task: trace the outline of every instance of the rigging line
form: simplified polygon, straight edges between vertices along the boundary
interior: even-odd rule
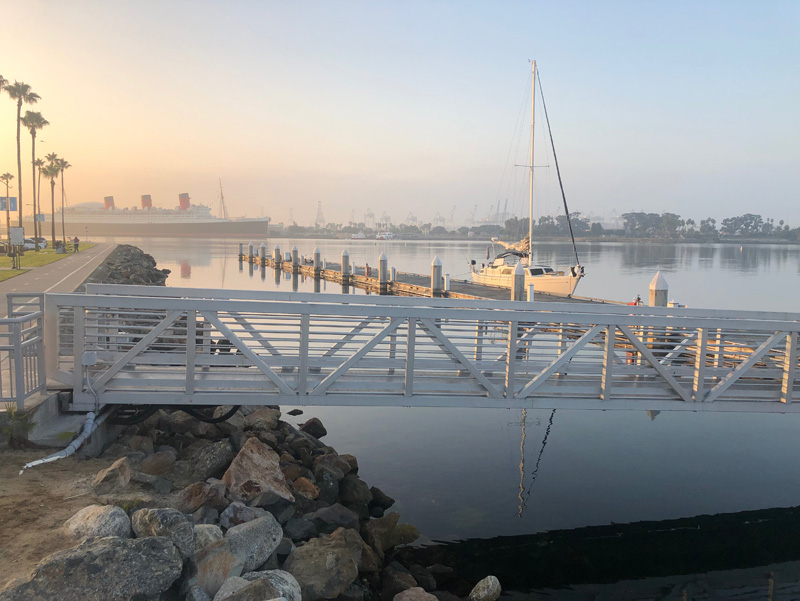
[[[520,126],[522,121],[522,117],[527,97],[527,93],[525,92],[522,99],[515,126],[514,131],[511,138],[503,171],[497,192],[496,199],[501,198],[503,183],[506,179],[506,174],[508,170],[514,147],[514,141],[517,140],[517,149],[519,145],[520,133]],[[526,90],[531,86],[526,80]]]
[[[566,198],[556,154],[554,143],[544,96],[539,74],[537,70],[537,78],[539,85],[540,93],[549,135],[560,188],[570,234],[577,265],[580,265],[577,249]]]
[[[527,504],[532,492],[532,488],[537,478],[541,460],[550,434],[554,419],[556,409],[553,409],[549,420],[538,456],[532,474],[531,481],[526,492],[525,500],[524,500],[520,509],[519,515],[521,518],[522,512]]]

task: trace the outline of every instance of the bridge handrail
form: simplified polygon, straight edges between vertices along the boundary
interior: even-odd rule
[[[8,316],[0,319],[0,337],[6,342],[0,345],[0,352],[4,355],[0,364],[0,402],[14,402],[21,411],[24,407],[25,400],[37,392],[44,391],[46,387],[46,369],[43,331],[44,327],[44,293],[7,293]]]
[[[476,309],[520,312],[618,315],[652,317],[690,317],[764,321],[784,323],[800,322],[800,313],[764,311],[749,311],[677,307],[652,307],[641,305],[617,305],[593,303],[533,302],[434,298],[422,297],[402,297],[371,295],[354,295],[242,290],[231,290],[102,284],[87,284],[86,293],[94,295],[165,298],[291,302],[312,303],[317,306],[327,304],[338,305],[342,304],[363,306]]]

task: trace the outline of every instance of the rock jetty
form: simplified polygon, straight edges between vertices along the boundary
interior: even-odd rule
[[[170,273],[170,269],[158,269],[154,258],[137,247],[131,245],[123,244],[117,246],[97,269],[87,278],[86,283],[126,284],[131,285],[156,285],[161,286],[165,285],[165,281]]]

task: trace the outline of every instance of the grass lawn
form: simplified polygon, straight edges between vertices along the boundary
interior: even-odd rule
[[[0,282],[1,282],[27,272],[28,270],[24,269],[16,270],[12,270],[0,270]]]
[[[21,267],[23,268],[43,266],[70,256],[72,253],[68,252],[64,254],[56,254],[55,249],[48,247],[37,252],[33,250],[26,251],[21,260]],[[0,256],[0,267],[12,267],[12,257]],[[94,246],[93,244],[81,243],[80,248],[81,252]]]

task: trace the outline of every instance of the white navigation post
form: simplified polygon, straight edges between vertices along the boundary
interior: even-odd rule
[[[442,263],[437,254],[434,258],[431,265],[431,297],[438,297],[442,295]]]
[[[313,264],[314,276],[315,280],[320,278],[320,274],[322,267],[321,254],[319,249],[315,248],[313,252]]]
[[[253,262],[254,256],[254,243],[251,241],[248,246],[248,251],[249,261],[252,265]]]
[[[522,264],[518,262],[515,267],[513,275],[513,283],[512,287],[511,300],[517,301],[521,301],[525,300],[525,270]]]
[[[292,273],[296,274],[299,270],[299,257],[298,250],[297,246],[294,246],[291,251]]]
[[[649,284],[649,305],[652,307],[666,307],[668,300],[668,283],[659,271]]]
[[[263,243],[260,245],[259,254],[260,262],[259,262],[262,267],[266,265],[266,245],[267,244]]]
[[[341,258],[341,265],[342,283],[345,285],[349,285],[350,281],[350,258],[349,253],[347,249],[342,251]]]
[[[388,265],[388,259],[385,253],[382,252],[378,258],[379,264],[379,293],[385,296],[388,292],[389,272]]]
[[[279,245],[275,245],[273,252],[273,266],[276,270],[281,268],[281,250]]]

